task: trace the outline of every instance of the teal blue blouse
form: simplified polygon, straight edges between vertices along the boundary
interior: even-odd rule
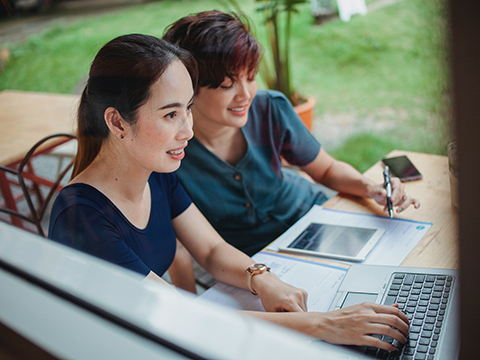
[[[290,164],[304,166],[314,160],[320,151],[320,144],[303,124],[284,95],[275,91],[258,91],[249,111],[249,120],[242,130],[248,145],[246,155],[234,166],[230,165],[205,148],[197,139],[193,138],[186,149],[186,155],[177,173],[182,184],[193,201],[223,238],[232,245],[250,255],[254,254],[273,241],[309,210],[315,204],[321,204],[327,200],[320,188],[301,177],[294,171],[282,168],[280,156],[284,157]]]

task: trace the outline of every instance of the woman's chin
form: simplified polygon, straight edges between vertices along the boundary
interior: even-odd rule
[[[176,162],[169,161],[169,164],[167,165],[160,166],[156,167],[153,171],[155,172],[162,173],[172,173],[179,169],[180,165],[181,165],[181,161],[174,161]]]

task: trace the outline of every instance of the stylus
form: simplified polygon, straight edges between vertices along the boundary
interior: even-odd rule
[[[389,217],[392,218],[393,216],[393,208],[391,199],[392,193],[392,189],[390,180],[390,176],[389,167],[385,165],[385,169],[383,173],[384,177],[384,184],[386,189],[387,195],[387,206]]]

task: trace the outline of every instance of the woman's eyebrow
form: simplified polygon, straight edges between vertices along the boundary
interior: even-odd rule
[[[172,108],[181,107],[181,103],[177,102],[173,102],[175,103],[170,103],[160,107],[157,109],[160,110]]]
[[[165,105],[158,108],[158,110],[162,110],[166,109],[173,108],[181,107],[182,105],[182,104],[178,102],[173,102],[175,103],[170,103]],[[195,95],[192,95],[192,96],[188,102],[186,103],[189,104],[190,104],[194,98]]]

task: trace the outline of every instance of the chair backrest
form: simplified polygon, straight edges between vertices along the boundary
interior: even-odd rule
[[[14,221],[13,216],[30,223],[34,225],[39,235],[46,237],[46,233],[42,225],[42,221],[47,211],[49,205],[54,195],[62,188],[61,183],[62,181],[72,168],[75,154],[71,154],[70,161],[65,165],[58,169],[56,174],[46,176],[34,170],[33,159],[37,162],[35,167],[39,168],[38,163],[41,155],[48,155],[61,144],[76,138],[74,135],[61,133],[48,136],[37,142],[29,151],[18,165],[5,167],[5,166],[0,167],[1,170],[16,176],[17,184],[21,188],[22,194],[28,208],[28,213],[24,214],[17,210],[15,205],[13,209],[7,206],[0,208],[0,212],[9,214],[12,219],[12,224],[23,228],[22,222]],[[32,196],[34,193],[37,197],[35,202]],[[45,196],[43,194],[45,188],[47,192]],[[59,161],[63,162],[63,158]]]
[[[21,220],[26,221],[32,223],[32,220],[27,216],[17,211],[16,200],[13,195],[10,189],[10,181],[7,176],[7,174],[11,174],[17,178],[17,171],[8,167],[2,166],[0,164],[0,186],[2,194],[4,198],[4,206],[0,206],[0,212],[8,214],[12,217],[12,224],[18,226],[22,226]]]

